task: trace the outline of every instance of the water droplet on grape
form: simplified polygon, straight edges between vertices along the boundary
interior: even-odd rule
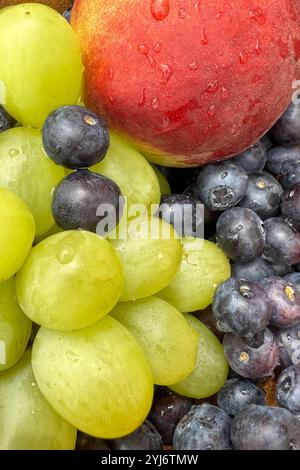
[[[151,13],[154,19],[158,21],[162,21],[163,20],[168,16],[169,12],[169,0],[152,0],[151,3]]]
[[[78,361],[79,359],[79,355],[73,351],[72,350],[68,350],[66,353],[67,358],[74,362]]]
[[[56,253],[57,261],[58,259],[59,263],[64,265],[72,262],[75,256],[75,251],[73,247],[65,244],[64,244],[60,247],[59,247]]]
[[[20,154],[20,150],[16,148],[13,148],[9,150],[9,155],[12,159],[13,158],[19,155]]]

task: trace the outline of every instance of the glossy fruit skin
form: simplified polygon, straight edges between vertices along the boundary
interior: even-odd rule
[[[259,173],[252,173],[249,177],[248,187],[244,198],[239,202],[239,206],[251,209],[263,220],[276,215],[279,211],[281,199],[283,193],[283,189],[276,179],[271,174],[264,172]]]
[[[281,205],[281,211],[285,219],[289,221],[299,232],[300,228],[300,182],[286,191],[283,195]]]
[[[265,145],[260,141],[259,141],[248,149],[238,155],[232,160],[234,164],[238,165],[244,169],[247,173],[260,172],[264,169],[267,159],[267,151]]]
[[[168,223],[173,225],[178,235],[182,237],[196,236],[200,238],[204,238],[204,207],[200,200],[190,194],[174,194],[162,196],[160,206],[158,210],[158,215]]]
[[[51,158],[59,165],[72,169],[87,168],[100,162],[105,156],[108,150],[109,144],[109,133],[105,121],[86,108],[77,105],[60,107],[49,114],[43,126],[42,132],[43,136],[43,144],[46,154]]]
[[[224,411],[217,407],[206,403],[199,406],[194,406],[180,421],[175,430],[173,444],[175,450],[232,450],[232,445],[230,439],[230,432],[232,423],[231,419]]]
[[[136,451],[141,450],[163,450],[163,442],[161,437],[159,433],[152,423],[146,420],[142,423],[140,427],[131,434],[121,438],[114,440],[110,441],[110,445],[113,451],[125,451],[132,450]]]
[[[121,192],[119,188],[113,181],[106,177],[85,169],[81,169],[65,177],[56,188],[53,195],[52,206],[52,212],[55,222],[65,230],[70,230],[81,229],[93,232],[97,232],[100,236],[105,236],[115,228],[121,218],[123,205]],[[106,219],[101,222],[106,213]],[[104,223],[107,219],[108,224]]]
[[[228,414],[231,416],[235,416],[246,406],[251,404],[262,405],[266,405],[266,399],[264,391],[253,383],[247,380],[237,379],[233,378],[228,380],[223,387],[219,392],[217,397],[218,405],[221,408]]]
[[[268,326],[271,316],[271,305],[269,304],[267,296],[263,288],[259,284],[239,279],[232,278],[219,285],[216,291],[213,302],[212,308],[217,321],[217,327],[222,331],[232,333],[241,336],[253,335],[263,330]]]
[[[276,390],[276,398],[282,407],[286,408],[293,413],[300,413],[300,365],[293,365],[288,368],[282,371],[277,381]]]
[[[280,177],[280,182],[283,188],[287,190],[288,189],[292,188],[295,184],[299,184],[300,182],[300,158],[296,162],[287,160],[287,161],[282,164],[282,167]]]
[[[264,221],[264,226],[266,234],[266,239],[263,251],[263,256],[268,260],[275,263],[280,263],[290,265],[296,264],[300,262],[300,236],[297,231],[281,218],[271,218]]]
[[[15,126],[16,122],[16,121],[13,117],[9,115],[2,105],[0,105],[0,133],[11,128]]]
[[[248,187],[248,177],[245,171],[239,166],[231,162],[226,162],[213,165],[209,165],[203,168],[200,172],[197,181],[197,189],[199,197],[210,210],[225,210],[236,205],[245,195]]]
[[[270,376],[277,365],[279,360],[279,349],[274,337],[270,330],[266,329],[251,340],[244,339],[230,333],[226,334],[223,341],[224,352],[231,368],[241,376],[250,379],[256,379]]]
[[[280,328],[286,328],[294,325],[300,322],[300,292],[291,284],[285,279],[278,277],[269,277],[271,278],[264,279],[261,284],[265,291],[269,302],[271,306],[271,313],[270,325]]]
[[[235,449],[242,450],[300,450],[300,427],[297,418],[291,414],[288,410],[278,407],[269,407],[257,405],[250,405],[247,407],[243,408],[233,421],[231,433],[231,438]]]
[[[109,451],[110,449],[107,442],[103,440],[89,435],[82,432],[78,431],[75,450],[82,451],[93,451],[91,450],[98,451]]]
[[[292,46],[288,51],[285,39],[290,35],[295,40],[299,35],[298,11],[283,0],[262,0],[258,12],[246,2],[217,0],[202,9],[198,2],[188,2],[183,6],[164,1],[161,17],[158,11],[162,3],[118,0],[113,2],[102,0],[77,0],[74,5],[71,22],[80,40],[86,72],[85,96],[87,104],[108,121],[109,125],[139,145],[154,162],[170,166],[195,166],[240,153],[258,140],[271,126],[287,107],[291,98],[290,86],[296,74],[297,59]],[[174,41],[174,30],[179,39]]]
[[[296,162],[300,160],[300,151],[299,147],[288,147],[276,146],[269,150],[268,155],[266,166],[267,169],[277,176],[281,175],[283,164],[289,162]]]
[[[286,368],[294,364],[300,364],[300,322],[292,327],[279,329],[274,333],[277,344],[278,344],[279,350],[280,361],[283,368]]]
[[[218,244],[221,248],[232,260],[236,261],[247,262],[252,260],[262,252],[265,241],[265,234],[263,224],[260,218],[252,211],[249,209],[236,207],[226,211],[219,217],[216,228]]]
[[[261,256],[257,256],[254,260],[244,263],[239,261],[232,264],[232,268],[231,272],[233,277],[248,280],[246,281],[258,282],[265,278],[270,277],[274,275],[274,271],[271,263],[270,263]]]
[[[294,99],[289,106],[285,112],[274,126],[271,131],[272,136],[279,144],[291,146],[300,144],[300,91],[298,98]]]
[[[177,425],[181,418],[189,412],[193,404],[192,400],[187,397],[183,397],[164,387],[157,387],[155,392],[154,399],[148,418],[153,424],[159,432],[162,438],[164,445],[172,445],[174,432]]]

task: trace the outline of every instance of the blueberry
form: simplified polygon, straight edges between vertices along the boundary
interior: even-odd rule
[[[219,214],[218,212],[214,211],[212,211],[206,206],[203,203],[199,198],[196,186],[196,184],[192,184],[186,188],[185,189],[183,193],[186,196],[190,197],[195,200],[199,201],[200,204],[203,204],[204,210],[204,224],[205,234],[210,233],[211,231],[215,232],[215,227]]]
[[[99,451],[100,450],[110,450],[108,445],[107,442],[102,439],[97,438],[89,435],[82,432],[78,431],[77,436],[76,446],[76,450],[80,451],[89,450],[95,450]]]
[[[300,292],[297,291],[294,286],[285,279],[278,277],[273,277],[262,280],[261,284],[265,290],[267,296],[272,309],[270,324],[273,326],[280,328],[286,328],[294,325],[300,322]]]
[[[215,406],[206,403],[199,406],[193,407],[181,420],[175,430],[173,443],[175,450],[232,450],[232,445],[230,439],[231,425],[232,419],[222,410]]]
[[[252,260],[262,252],[265,240],[265,236],[263,224],[260,218],[252,211],[249,209],[236,207],[223,212],[218,220],[216,227],[217,237],[217,241],[219,245],[223,250],[232,260],[237,261],[247,262]]]
[[[239,279],[232,278],[219,285],[216,291],[213,301],[213,311],[217,321],[217,327],[222,331],[231,333],[242,336],[251,335],[255,334],[265,329],[269,323],[271,315],[271,307],[268,301],[267,296],[263,288],[258,284]]]
[[[213,165],[209,165],[203,168],[199,174],[197,181],[198,196],[208,208],[215,211],[218,210],[224,210],[237,204],[244,196],[246,192],[248,184],[248,177],[245,171],[240,167],[230,162],[225,162]]]
[[[157,387],[154,398],[153,404],[148,418],[159,432],[165,445],[172,445],[174,432],[177,425],[180,420],[191,408],[193,403],[191,399],[180,396],[174,392],[164,387]]]
[[[274,263],[279,263],[289,265],[293,265],[300,262],[300,236],[294,228],[281,218],[270,218],[265,221],[264,224],[266,235],[265,245],[263,251],[263,256],[268,260]]]
[[[100,235],[104,235],[114,229],[119,219],[119,213],[122,207],[121,200],[121,193],[119,187],[112,181],[108,178],[88,170],[79,170],[64,178],[56,188],[54,194],[52,204],[52,210],[53,216],[57,224],[65,230],[78,229],[78,228],[96,232]]]
[[[293,365],[289,367],[282,372],[278,378],[276,388],[276,397],[279,404],[283,407],[288,409],[293,413],[300,413],[300,364],[296,365]]]
[[[166,195],[162,196],[161,203],[157,214],[168,223],[173,225],[179,236],[190,236],[203,238],[204,234],[204,207],[200,200],[190,194],[175,194],[171,195]]]
[[[226,334],[223,341],[224,352],[231,368],[241,376],[251,379],[257,379],[270,376],[277,365],[279,360],[279,348],[272,333],[269,329],[265,329],[264,331],[251,338],[242,338],[231,333]]]
[[[283,215],[286,220],[291,224],[299,231],[300,229],[300,182],[289,189],[285,191],[282,198],[281,209]]]
[[[0,133],[11,128],[15,126],[16,122],[16,120],[10,116],[4,108],[0,104]]]
[[[271,149],[268,153],[266,168],[274,174],[278,176],[281,174],[283,164],[287,162],[296,162],[300,160],[300,151],[299,147],[285,147],[279,146]]]
[[[236,278],[242,278],[248,281],[258,282],[265,278],[270,277],[274,275],[274,271],[271,263],[270,263],[261,256],[257,256],[254,260],[245,263],[241,262],[237,262],[232,265],[232,276]]]
[[[268,152],[274,145],[274,143],[269,133],[267,133],[261,138],[261,142],[265,147]]]
[[[50,157],[58,164],[71,169],[86,168],[91,166],[103,160],[109,148],[109,135],[106,123],[99,117],[86,108],[73,105],[75,106],[64,106],[57,109],[48,116],[44,124],[42,132],[44,151]]]
[[[241,166],[247,173],[258,172],[262,171],[265,166],[267,159],[267,152],[266,148],[262,142],[258,142],[253,145],[248,149],[234,158],[233,161],[235,164]]]
[[[248,188],[244,198],[240,201],[239,206],[251,209],[263,220],[271,217],[277,215],[280,207],[281,198],[283,193],[283,189],[276,179],[268,173],[263,172],[261,173],[254,173],[249,176]]]
[[[293,272],[293,270],[291,266],[289,265],[278,263],[270,263],[271,266],[274,272],[274,275],[279,277],[284,276],[292,272]]]
[[[275,338],[279,348],[279,354],[281,363],[284,368],[288,367],[294,364],[300,364],[300,323],[299,323],[289,328],[281,329],[275,331]]]
[[[298,272],[293,272],[284,276],[285,279],[290,285],[291,283],[300,294],[300,273]]]
[[[162,439],[159,433],[152,423],[146,420],[141,426],[132,433],[124,437],[110,441],[110,447],[114,450],[120,451],[137,450],[163,450],[163,444]]]
[[[251,382],[247,380],[241,379],[236,379],[234,378],[227,381],[223,387],[219,392],[217,397],[218,405],[221,408],[228,414],[234,416],[240,412],[242,408],[250,404],[265,405],[266,401],[265,394],[263,390],[255,385]]]
[[[283,188],[287,190],[288,189],[292,188],[295,184],[300,183],[300,160],[296,162],[292,161],[287,161],[283,163],[281,172],[279,180]]]
[[[296,145],[300,144],[300,90],[297,96],[289,106],[285,112],[271,130],[271,135],[279,144],[284,145]]]

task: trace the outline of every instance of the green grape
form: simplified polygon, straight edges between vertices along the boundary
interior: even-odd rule
[[[188,322],[198,334],[198,351],[196,365],[192,373],[184,380],[168,387],[177,393],[191,398],[200,399],[206,398],[211,396],[218,392],[223,386],[226,381],[228,374],[228,364],[225,357],[222,345],[214,334],[200,321],[192,315],[186,314],[185,316]]]
[[[169,385],[180,381],[187,377],[194,369],[197,354],[198,338],[194,331],[189,325],[182,314],[175,308],[166,302],[155,297],[149,297],[135,302],[119,303],[110,314],[120,322],[132,333],[143,349],[150,363],[153,375],[154,383],[160,385]]]
[[[8,279],[14,275],[22,266],[32,246],[35,234],[35,222],[33,217],[27,206],[18,196],[4,188],[0,188],[0,282]]]
[[[24,125],[41,128],[48,114],[59,106],[77,103],[81,90],[83,66],[80,51],[79,43],[74,32],[68,23],[60,14],[45,5],[35,4],[23,4],[0,10],[0,85],[4,94],[3,101],[4,106],[13,117]]]
[[[38,384],[43,394],[57,412],[81,431],[94,436],[106,439],[118,438],[135,430],[145,419],[151,406],[153,395],[153,381],[150,366],[142,350],[130,332],[114,318],[106,316],[97,323],[84,329],[68,332],[61,332],[40,328],[34,341],[32,359],[33,370]]]
[[[181,266],[176,276],[173,280],[167,287],[157,294],[161,298],[172,304],[182,312],[191,312],[204,309],[212,303],[213,297],[216,287],[230,277],[230,265],[228,260],[218,246],[211,242],[195,238],[186,238],[182,240],[183,255]]]
[[[37,235],[39,236],[48,231],[54,223],[51,211],[52,192],[61,179],[65,176],[63,168],[59,167],[49,158],[44,154],[41,135],[40,131],[32,129],[20,127],[8,130],[0,134],[0,185],[14,192],[22,199],[26,202],[32,213],[35,218]]]
[[[15,292],[15,280],[14,277],[0,284],[0,345],[2,344],[3,353],[4,357],[0,361],[0,372],[11,367],[17,362],[24,352],[30,337],[32,323],[24,314],[17,303]]]
[[[54,235],[63,231],[63,228],[59,227],[56,223],[54,223],[49,230],[45,233],[35,238],[35,244],[37,244],[42,241],[48,238],[53,235]]]
[[[180,265],[182,252],[180,242],[176,237],[173,227],[162,220],[154,217],[143,216],[132,220],[128,224],[127,236],[121,239],[111,240],[119,255],[123,266],[125,278],[125,286],[119,301],[128,301],[135,300],[152,295],[159,291],[168,284],[175,276]],[[169,233],[169,238],[163,238],[163,232]]]
[[[161,195],[170,194],[171,194],[171,191],[169,183],[167,179],[164,174],[160,171],[156,165],[153,164],[151,165],[157,177],[159,182]]]
[[[76,439],[76,428],[59,416],[54,409],[50,406],[41,393],[36,383],[31,366],[31,352],[27,350],[20,361],[12,368],[0,374],[0,450],[74,450]]]
[[[158,179],[152,167],[142,155],[119,136],[111,133],[111,138],[110,147],[106,156],[103,161],[92,167],[91,170],[106,176],[113,180],[120,188],[123,196],[127,196],[128,211],[133,204],[138,204],[146,206],[146,208],[151,209],[151,205],[159,204],[161,194]]]
[[[114,249],[109,242],[90,232],[82,231],[66,231],[54,235],[36,245],[32,250],[24,265],[17,275],[16,290],[19,303],[26,315],[37,324],[50,328],[61,330],[70,330],[85,327],[96,322],[114,307],[123,289],[123,275],[121,263]]]

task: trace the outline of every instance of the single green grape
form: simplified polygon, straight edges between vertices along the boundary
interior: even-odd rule
[[[225,255],[217,245],[209,241],[196,238],[183,238],[182,243],[183,255],[180,268],[176,276],[167,287],[157,294],[161,298],[172,304],[182,312],[191,312],[204,309],[212,303],[214,293],[218,285],[230,277],[230,265],[228,260]]]
[[[153,164],[151,165],[157,177],[159,182],[161,195],[170,194],[171,194],[171,191],[169,183],[167,179],[164,174],[160,171],[156,165]]]
[[[59,227],[56,223],[54,223],[49,230],[45,233],[41,235],[36,237],[34,243],[37,244],[42,241],[50,237],[51,236],[64,231],[63,228]]]
[[[109,242],[90,232],[82,231],[66,231],[54,235],[41,242],[33,248],[23,267],[17,274],[16,289],[18,301],[25,314],[37,324],[50,328],[61,330],[70,330],[85,327],[96,322],[113,308],[118,300],[122,291],[124,281],[121,263],[114,249]]]
[[[177,393],[191,398],[200,399],[206,398],[211,396],[218,392],[223,386],[227,378],[229,369],[222,345],[214,334],[200,321],[192,315],[186,314],[186,319],[190,325],[197,332],[198,340],[198,351],[196,365],[192,373],[184,380],[168,387]]]
[[[182,380],[188,376],[194,369],[196,360],[198,343],[197,336],[184,317],[176,308],[162,300],[152,296],[135,302],[119,303],[110,314],[123,324],[134,336],[143,349],[150,363],[153,375],[154,383],[160,385],[169,385]]]
[[[43,150],[41,132],[30,128],[19,127],[8,130],[0,134],[0,186],[5,187],[14,192],[27,203],[35,219],[37,236],[39,236],[48,231],[54,223],[51,211],[52,194],[55,187],[65,175],[64,170],[53,162],[50,158],[46,156]]]
[[[48,403],[40,391],[36,383],[31,366],[31,351],[27,350],[20,361],[12,368],[0,374],[0,450],[73,450],[75,446],[77,429],[56,413],[56,412]]]
[[[42,328],[38,332],[33,345],[32,364],[35,377],[44,396],[58,413],[80,430],[94,436],[106,439],[111,439],[120,437],[134,431],[145,419],[150,409],[153,397],[153,380],[149,364],[142,350],[130,332],[114,318],[107,316],[95,324],[84,329],[68,332],[59,332]]]
[[[13,277],[6,281],[1,283],[0,284],[0,350],[3,354],[2,358],[0,354],[0,372],[11,367],[18,361],[24,352],[30,337],[32,324],[22,311],[17,302],[15,291],[15,278]]]
[[[141,216],[141,217],[134,219],[128,223],[127,232],[122,239],[110,240],[120,257],[123,266],[125,279],[125,286],[119,301],[130,301],[153,295],[169,284],[176,274],[181,262],[181,257],[182,253],[180,241],[176,237],[174,228],[161,219],[154,217]]]
[[[0,86],[2,90],[2,104],[13,117],[24,125],[41,128],[48,114],[59,106],[70,104],[76,104],[81,91],[83,67],[78,39],[71,27],[59,13],[44,5],[28,3],[6,8],[0,11]]]
[[[8,279],[14,275],[22,266],[31,248],[35,235],[35,223],[34,218],[25,203],[16,195],[12,192],[4,188],[0,187],[0,283]]]

